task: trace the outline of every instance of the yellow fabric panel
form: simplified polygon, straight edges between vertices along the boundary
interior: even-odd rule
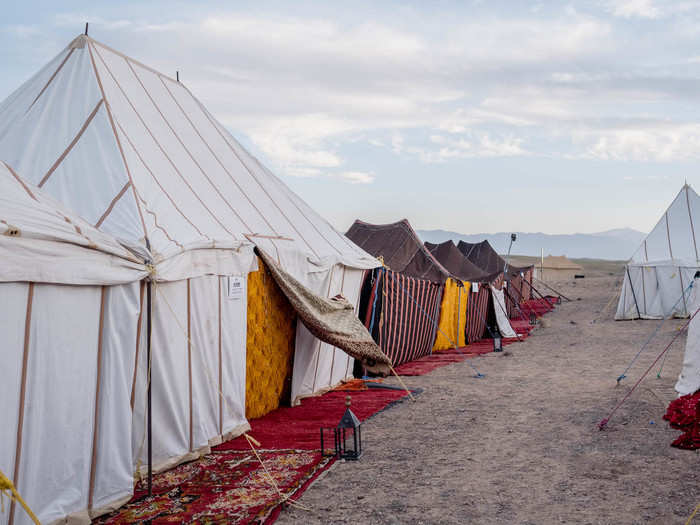
[[[445,285],[440,310],[439,328],[434,346],[433,351],[445,350],[453,347],[453,342],[460,346],[466,346],[465,334],[467,306],[467,302],[471,284],[467,281],[463,281],[464,288],[460,288],[454,280],[448,279]]]
[[[246,376],[246,417],[250,419],[260,417],[279,407],[283,400],[289,396],[291,381],[295,338],[296,314],[286,298],[277,285],[262,261],[258,258],[259,270],[248,274],[247,309]]]

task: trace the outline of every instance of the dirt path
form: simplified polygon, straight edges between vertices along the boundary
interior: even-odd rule
[[[379,414],[364,425],[365,455],[358,463],[339,463],[304,494],[301,502],[313,510],[286,509],[280,517],[279,524],[376,523],[509,523],[530,524],[557,523],[634,523],[683,524],[700,500],[700,455],[668,446],[679,435],[661,419],[668,402],[674,397],[673,387],[680,367],[685,336],[678,338],[666,363],[662,379],[656,379],[656,368],[610,421],[608,430],[599,433],[596,426],[636,380],[684,322],[670,320],[630,372],[623,385],[615,388],[615,380],[658,322],[654,321],[613,322],[611,306],[604,321],[592,323],[617,287],[613,277],[598,277],[562,285],[562,293],[581,300],[562,304],[527,341],[509,346],[503,355],[490,354],[472,361],[487,377],[473,380],[471,368],[465,363],[448,366],[422,377],[404,378],[410,386],[425,389],[415,404],[408,402]]]

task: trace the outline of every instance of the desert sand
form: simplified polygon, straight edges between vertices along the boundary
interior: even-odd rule
[[[659,380],[656,366],[601,432],[597,426],[684,324],[682,320],[668,321],[619,387],[615,380],[660,321],[613,321],[615,300],[599,320],[600,312],[617,291],[621,277],[609,273],[590,268],[585,279],[556,284],[573,302],[564,302],[548,316],[526,341],[508,346],[505,352],[469,360],[487,377],[477,380],[466,362],[444,367],[425,376],[404,378],[409,387],[424,389],[415,402],[407,401],[376,415],[364,424],[365,455],[357,462],[339,462],[313,485],[299,501],[310,509],[287,508],[280,517],[279,524],[369,523],[374,524],[450,524],[465,523],[506,524],[583,523],[593,524],[684,523],[700,500],[700,455],[669,446],[679,434],[662,420],[667,404],[676,396],[673,387],[680,368],[685,341],[684,333],[674,342]]]

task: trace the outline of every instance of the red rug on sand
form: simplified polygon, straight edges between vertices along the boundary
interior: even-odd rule
[[[692,450],[700,449],[700,391],[695,393],[683,396],[671,402],[668,407],[667,411],[663,418],[668,421],[671,427],[675,429],[682,430],[684,433],[672,442],[672,446],[683,449]]]
[[[283,494],[299,495],[313,479],[330,466],[331,458],[322,458],[318,451],[296,450],[258,450],[268,472],[261,467],[254,453],[249,450],[217,452],[208,455],[199,460],[184,464],[154,477],[153,496],[147,498],[145,483],[138,485],[133,500],[117,511],[94,522],[106,525],[117,525],[149,522],[154,525],[177,523],[231,523],[246,524],[272,522],[279,513],[279,494],[270,481],[268,474],[272,477]]]
[[[243,436],[213,448],[209,455],[154,476],[153,495],[149,498],[146,494],[145,484],[137,485],[134,496],[130,502],[116,511],[98,519],[96,523],[114,525],[150,521],[153,525],[177,523],[235,523],[248,524],[272,523],[280,513],[282,506],[280,496]],[[258,453],[282,494],[292,500],[296,500],[320,474],[333,464],[335,458],[323,458],[320,453],[320,428],[336,426],[345,411],[345,397],[350,394],[353,411],[360,420],[365,420],[408,395],[405,391],[379,388],[356,392],[332,391],[322,396],[304,399],[300,406],[280,408],[261,418],[250,421],[252,429],[250,434],[261,443]]]
[[[530,313],[533,312],[539,317],[553,310],[556,304],[557,298],[549,296],[544,299],[534,299],[528,300],[521,304],[520,307],[524,314],[529,317]]]
[[[466,359],[476,357],[482,354],[493,352],[493,339],[482,339],[466,346],[456,349],[452,348],[445,350],[435,352],[432,354],[411,362],[405,363],[396,368],[397,374],[405,376],[417,376],[429,373],[438,368],[454,363],[462,362]],[[503,339],[503,345],[506,346],[512,343],[524,340],[528,337],[531,331],[534,327],[527,321],[516,319],[509,320],[513,328],[520,337]]]
[[[260,442],[263,449],[320,449],[320,427],[334,427],[339,421],[345,410],[344,401],[346,396],[350,395],[352,404],[351,409],[362,422],[408,394],[404,391],[378,388],[355,392],[331,391],[322,396],[303,399],[301,405],[294,407],[282,407],[258,419],[250,421],[251,427],[250,435]],[[245,450],[251,448],[243,436],[214,447],[218,450]]]

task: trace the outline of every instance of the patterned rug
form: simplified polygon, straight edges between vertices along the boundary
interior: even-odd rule
[[[214,452],[198,460],[183,464],[169,471],[154,476],[152,497],[147,497],[145,483],[137,485],[134,497],[129,503],[113,513],[98,519],[94,523],[116,525],[136,523],[168,524],[175,523],[217,524],[224,523],[259,524],[274,521],[280,510],[280,496],[267,474],[252,451],[227,450]],[[332,464],[332,459],[322,457],[318,451],[288,449],[284,450],[258,450],[268,472],[284,495],[296,499],[313,480]]]

